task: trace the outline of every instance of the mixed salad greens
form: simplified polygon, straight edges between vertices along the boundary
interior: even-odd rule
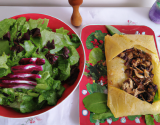
[[[24,113],[32,112],[40,109],[47,105],[56,105],[57,101],[62,95],[65,89],[63,84],[70,83],[67,85],[72,85],[75,81],[78,75],[79,71],[78,67],[79,61],[79,55],[76,49],[81,44],[80,40],[76,34],[68,35],[69,31],[64,29],[65,28],[56,29],[56,32],[53,32],[48,26],[49,19],[40,19],[34,20],[30,18],[28,22],[25,17],[21,17],[17,19],[5,19],[0,22],[0,105],[7,106],[12,108],[19,112]]]
[[[105,63],[104,43],[104,37],[105,37],[107,33],[102,33],[102,31],[100,30],[95,30],[97,31],[91,33],[88,37],[86,41],[86,47],[91,50],[89,54],[89,59],[86,64],[86,72],[84,72],[84,75],[92,79],[93,81],[93,83],[87,83],[86,87],[89,94],[83,99],[83,103],[85,107],[89,112],[90,110],[90,122],[93,123],[99,124],[100,123],[105,123],[107,119],[109,119],[111,118],[114,122],[118,120],[120,118],[115,118],[114,116],[107,105],[107,82],[106,84],[107,78],[107,67]],[[146,125],[154,125],[154,119],[156,122],[160,122],[160,114],[152,115],[153,114],[148,114],[144,116],[145,118]],[[106,27],[108,31],[108,35],[114,35],[115,33],[117,34],[124,35],[119,30],[112,26],[108,25],[106,25]],[[139,118],[142,116],[140,115],[135,115],[133,116],[127,116],[129,120],[133,121],[134,119],[138,117]],[[158,92],[157,91],[154,97],[154,102],[160,99],[158,97]]]

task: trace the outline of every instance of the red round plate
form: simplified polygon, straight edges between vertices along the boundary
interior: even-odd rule
[[[85,55],[83,47],[83,45],[80,45],[77,49],[78,52],[80,56],[79,65],[79,69],[80,71],[78,77],[75,82],[72,86],[63,86],[66,88],[62,96],[58,101],[56,106],[48,106],[40,110],[35,111],[31,113],[27,113],[25,114],[19,113],[10,108],[2,106],[0,106],[0,116],[14,118],[21,118],[33,116],[38,115],[45,112],[50,110],[50,109],[54,108],[64,100],[75,90],[79,83],[81,79],[83,73],[85,60],[84,60]],[[63,27],[63,28],[68,30],[70,31],[69,34],[76,34],[69,26],[62,21],[54,17],[42,14],[32,13],[28,13],[30,14],[26,14],[18,15],[10,18],[17,19],[20,17],[26,17],[27,21],[30,19],[37,19],[41,18],[42,19],[46,18],[49,19],[48,27],[49,27],[54,31],[59,28]]]

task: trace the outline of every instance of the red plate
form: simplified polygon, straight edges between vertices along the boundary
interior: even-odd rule
[[[52,108],[54,108],[70,95],[76,88],[78,85],[81,79],[83,73],[84,67],[85,58],[83,57],[85,56],[84,52],[83,45],[80,45],[78,49],[77,47],[77,50],[80,56],[79,66],[80,72],[77,79],[73,85],[71,86],[65,86],[66,90],[64,92],[62,96],[58,101],[57,105],[55,106],[48,106],[43,109],[35,111],[31,113],[27,113],[25,114],[19,113],[10,108],[2,106],[0,106],[0,116],[8,117],[13,118],[21,118],[33,116],[43,113],[51,109]],[[49,19],[48,27],[49,27],[54,31],[59,28],[63,27],[63,28],[68,30],[70,31],[69,34],[76,34],[69,26],[60,20],[54,17],[42,14],[33,13],[29,14],[31,13],[27,14],[18,15],[10,18],[18,19],[20,17],[26,17],[27,20],[32,19],[37,19],[42,18],[42,19],[46,18]]]
[[[95,123],[91,123],[90,118],[90,112],[84,107],[83,100],[89,93],[87,90],[86,85],[88,83],[92,84],[93,82],[93,80],[92,79],[87,77],[84,75],[83,75],[82,79],[79,85],[79,109],[80,125],[95,125]],[[88,25],[82,29],[81,36],[81,40],[84,46],[86,57],[86,61],[89,61],[89,54],[91,50],[92,49],[87,49],[86,44],[87,37],[93,32],[95,32],[97,30],[101,30],[103,34],[104,33],[107,33],[107,27],[106,29],[105,25]],[[154,32],[153,30],[146,26],[126,25],[127,26],[113,25],[116,28],[121,32],[123,33],[130,34],[135,34],[138,30],[138,33],[143,34],[145,32],[146,35],[153,35],[154,37],[156,47],[157,49],[157,45]],[[104,125],[108,124],[117,125],[124,124],[124,123],[128,125],[135,125],[136,123],[138,124],[145,125],[144,118],[145,117],[136,118],[136,119],[132,121],[127,118],[128,117],[122,117],[124,118],[119,118],[119,120],[115,122],[112,121],[112,119],[107,119],[109,120],[104,123],[100,123],[100,125]],[[155,124],[159,124],[157,123],[155,122]],[[86,67],[85,70],[87,71]],[[158,49],[157,50],[158,52]]]

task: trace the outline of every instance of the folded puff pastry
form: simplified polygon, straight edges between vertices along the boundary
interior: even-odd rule
[[[127,49],[134,48],[132,47],[142,50],[147,53],[151,55],[153,68],[152,72],[154,75],[153,79],[153,83],[157,85],[158,89],[158,94],[160,98],[160,66],[159,59],[155,45],[154,39],[153,36],[147,35],[120,35],[116,34],[112,36],[107,35],[106,37],[105,35],[105,52],[107,68],[108,86],[108,99],[107,104],[113,114],[116,118],[125,116],[134,115],[156,114],[160,113],[160,101],[155,102],[151,104],[145,101],[143,101],[132,95],[122,90],[121,89],[123,82],[127,79],[127,75],[124,72],[126,68],[124,64],[125,61],[117,56],[118,55],[122,52]]]

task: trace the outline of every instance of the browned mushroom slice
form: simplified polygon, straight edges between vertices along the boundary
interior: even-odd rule
[[[133,83],[132,79],[129,78],[130,89],[131,87],[133,90]]]
[[[144,71],[144,77],[146,78],[150,77],[149,74],[149,73],[145,68]]]
[[[144,89],[145,89],[143,84],[139,84],[137,88],[139,91],[144,91]]]
[[[150,61],[146,61],[143,63],[147,66],[145,67],[149,67],[151,64],[151,62]]]
[[[140,91],[136,88],[137,89],[133,89],[134,95],[136,97],[140,94],[145,92],[145,89],[144,91]]]
[[[148,102],[152,103],[154,99],[154,96],[148,93],[147,92],[148,96],[147,101]]]
[[[146,85],[148,85],[151,81],[152,83],[153,78],[149,77],[148,77],[143,84]]]
[[[118,56],[121,58],[124,58],[125,54],[123,51],[122,54],[121,52]]]
[[[133,54],[134,53],[130,52],[127,57],[128,57],[129,60],[133,58]]]
[[[132,61],[132,65],[135,67],[137,67],[141,61],[140,58],[136,58],[138,59],[133,59]]]
[[[150,65],[149,69],[148,67],[148,72],[152,71],[153,67],[153,65]]]
[[[130,88],[130,87],[128,82],[124,82],[122,86],[122,89],[125,90],[129,88]]]
[[[133,89],[132,88],[128,88],[127,90],[126,88],[126,92],[130,94],[134,95]]]
[[[142,70],[136,67],[134,68],[139,72],[137,73],[141,73],[142,75],[143,71]]]
[[[144,78],[144,76],[138,73],[139,72],[135,69],[134,68],[135,75],[139,78]]]

